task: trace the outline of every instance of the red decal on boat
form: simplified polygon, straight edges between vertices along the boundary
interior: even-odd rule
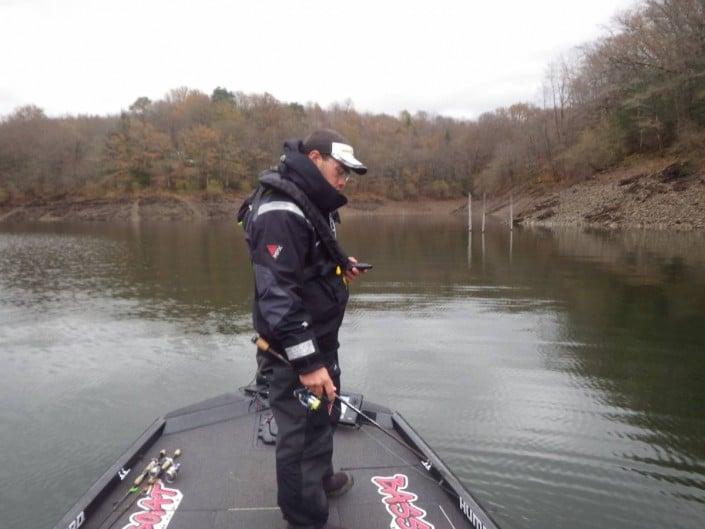
[[[425,520],[427,512],[413,504],[419,499],[416,494],[406,490],[408,483],[408,477],[403,474],[396,474],[390,477],[376,476],[371,478],[372,483],[377,486],[379,494],[382,495],[382,501],[385,506],[387,511],[392,517],[391,529],[435,529],[434,525]]]
[[[125,529],[166,529],[170,522],[183,497],[182,491],[165,487],[161,481],[157,480],[154,484],[149,494],[145,497],[138,500],[137,504],[142,510],[130,516],[130,523],[122,528]]]

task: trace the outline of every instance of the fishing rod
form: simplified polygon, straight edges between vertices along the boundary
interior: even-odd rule
[[[112,510],[103,520],[98,527],[102,527],[118,508],[123,501],[133,494],[134,496],[119,513],[117,517],[105,528],[110,529],[135,503],[143,494],[148,495],[159,477],[163,472],[170,480],[170,482],[174,480],[180,466],[175,460],[181,456],[181,449],[176,449],[171,457],[167,455],[166,450],[161,450],[159,454],[159,458],[153,458],[141,474],[133,481],[133,485],[118,502],[116,502]],[[148,477],[145,487],[141,487],[142,483]]]
[[[373,419],[346,400],[334,393],[334,400],[336,399],[343,405],[347,406],[357,413],[383,433],[417,456],[421,461],[427,465],[430,463],[427,456],[395,436],[388,431]],[[294,390],[294,394],[302,405],[313,411],[318,411],[322,402],[326,401],[330,402],[325,395],[318,397],[306,388],[299,388]],[[289,366],[293,366],[290,361],[280,353],[271,348],[270,344],[263,338],[258,335],[252,337],[252,342],[261,350],[268,353]]]
[[[133,480],[133,486],[129,488],[121,498],[113,503],[113,508],[103,519],[97,527],[101,527],[107,520],[130,495],[138,491],[141,484],[147,476],[154,472],[156,468],[160,467],[167,453],[163,448],[159,453],[157,457],[151,459],[140,474]]]

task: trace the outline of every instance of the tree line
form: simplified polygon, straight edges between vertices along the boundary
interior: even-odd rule
[[[75,196],[117,196],[149,190],[176,192],[235,192],[251,189],[260,171],[276,162],[283,139],[302,136],[314,128],[331,127],[348,137],[371,170],[366,176],[357,176],[350,190],[353,195],[386,197],[391,199],[448,198],[471,192],[500,192],[516,186],[589,178],[635,154],[655,154],[673,148],[695,153],[705,143],[705,7],[701,0],[645,0],[633,9],[617,16],[611,34],[578,48],[548,65],[540,104],[519,103],[482,114],[477,120],[458,120],[426,113],[401,111],[398,116],[357,112],[349,101],[323,109],[317,104],[284,103],[267,94],[246,94],[218,87],[209,95],[191,88],[176,88],[156,102],[142,96],[118,116],[71,116],[51,118],[35,105],[21,107],[0,120],[0,203]]]

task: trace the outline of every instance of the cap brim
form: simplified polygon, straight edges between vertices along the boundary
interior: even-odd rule
[[[344,144],[334,142],[332,145],[331,154],[332,157],[346,167],[353,171],[357,174],[361,175],[367,173],[367,167],[361,162],[354,157],[353,150],[351,146]]]

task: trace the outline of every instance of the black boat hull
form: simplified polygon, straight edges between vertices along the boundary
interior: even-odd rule
[[[276,505],[276,488],[273,447],[265,444],[257,435],[262,416],[266,411],[266,402],[249,395],[226,394],[170,413],[155,421],[123,455],[97,480],[56,525],[54,529],[145,529],[235,529],[285,529],[286,525]],[[381,406],[365,403],[363,410],[385,429],[412,447],[413,451],[395,442],[363,419],[356,428],[340,426],[335,433],[335,465],[353,474],[356,484],[348,493],[330,502],[330,521],[352,529],[373,529],[414,527],[418,529],[461,528],[496,529],[497,525],[451,471],[401,415]],[[172,485],[159,481],[150,496],[130,495],[118,508],[113,504],[126,494],[137,474],[163,448],[172,451],[178,447],[183,451],[180,475]],[[422,453],[426,460],[421,460],[414,451]]]

